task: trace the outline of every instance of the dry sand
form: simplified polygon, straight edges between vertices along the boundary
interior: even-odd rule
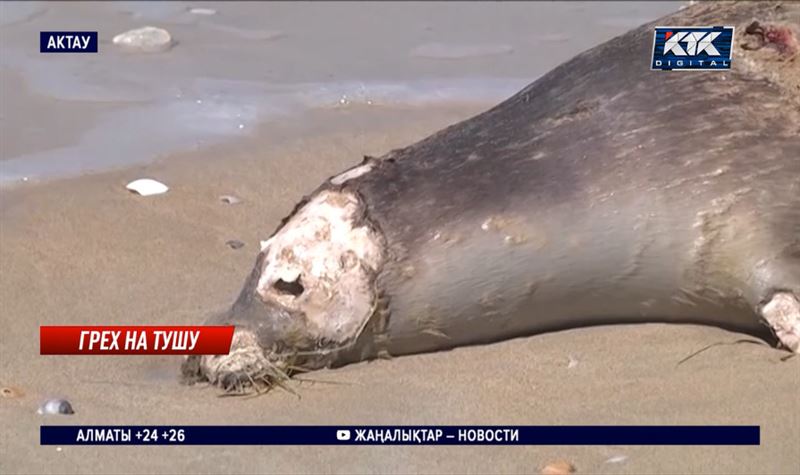
[[[800,357],[781,362],[784,353],[760,344],[719,345],[678,366],[680,359],[707,345],[738,340],[744,335],[698,326],[639,325],[585,328],[518,339],[497,344],[361,364],[312,374],[315,379],[338,383],[294,383],[300,398],[278,390],[256,398],[221,398],[215,388],[178,385],[179,357],[38,356],[39,324],[195,324],[232,301],[253,263],[260,239],[267,237],[298,198],[328,176],[359,161],[362,154],[382,154],[480,110],[478,105],[445,110],[354,108],[319,110],[301,121],[310,138],[291,140],[301,122],[274,125],[252,138],[131,169],[3,191],[0,236],[0,306],[3,332],[0,341],[0,385],[18,387],[25,395],[16,399],[0,399],[1,473],[412,473],[537,473],[546,462],[566,458],[584,473],[800,473]],[[761,447],[220,447],[55,447],[38,445],[39,424],[759,424],[763,430]],[[144,198],[123,190],[126,182],[148,175],[172,186],[168,194]],[[37,406],[48,396],[67,396],[77,412],[72,416],[37,416]],[[232,206],[217,201],[224,193],[240,196],[243,203]],[[235,251],[224,244],[229,238],[242,240],[246,247]],[[619,463],[606,462],[617,456],[627,457]]]

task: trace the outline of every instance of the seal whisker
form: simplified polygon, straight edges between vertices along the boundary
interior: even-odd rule
[[[244,372],[251,384],[254,390],[255,390],[257,394],[261,394],[261,390],[259,386],[256,382],[250,375],[248,372]]]
[[[706,346],[696,351],[679,361],[675,366],[679,366],[690,359],[714,347],[719,346],[723,346],[739,344],[744,343],[766,346],[764,342],[752,339],[741,339],[730,342],[717,342]]]
[[[300,394],[291,388],[286,384],[285,384],[287,380],[275,379],[273,384],[282,389],[295,396],[299,399],[301,398]]]
[[[316,383],[332,385],[337,385],[352,386],[353,383],[341,381],[333,381],[316,379],[308,378],[298,378],[296,377],[292,379],[299,382],[306,382],[314,384]]]
[[[310,369],[298,366],[292,365],[288,365],[287,364],[286,369],[290,370],[293,373],[306,373],[311,371]]]

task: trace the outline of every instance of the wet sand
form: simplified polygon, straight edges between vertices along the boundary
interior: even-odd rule
[[[581,473],[797,473],[800,462],[796,440],[800,439],[800,357],[781,362],[784,353],[762,344],[718,345],[678,366],[680,359],[710,344],[735,341],[747,336],[699,326],[639,325],[584,328],[445,352],[366,363],[311,374],[316,383],[292,383],[300,398],[279,390],[256,398],[221,398],[215,388],[177,384],[179,357],[38,356],[38,326],[44,324],[193,324],[232,302],[253,262],[259,240],[267,237],[300,196],[340,169],[358,162],[361,154],[381,154],[481,110],[478,105],[447,110],[351,108],[322,110],[300,121],[265,130],[256,137],[140,167],[3,192],[0,234],[0,298],[4,331],[0,344],[0,384],[20,388],[24,397],[0,400],[0,417],[4,422],[0,468],[5,473],[413,473],[534,473],[552,459],[570,459]],[[763,428],[760,447],[116,447],[38,446],[38,425],[45,424],[758,424]],[[171,185],[168,194],[143,198],[126,192],[124,184],[147,175]],[[74,416],[37,416],[37,405],[48,396],[66,396],[77,410]],[[280,140],[295,128],[311,124],[319,125],[307,139]],[[236,194],[243,202],[232,206],[217,201],[222,194]],[[229,239],[240,239],[246,246],[235,251],[224,244]],[[623,462],[605,462],[622,455]]]
[[[0,2],[0,136],[8,137],[0,148],[0,188],[23,180],[50,179],[145,162],[179,151],[234,140],[251,134],[259,125],[343,101],[350,104],[397,105],[414,104],[431,106],[468,101],[499,102],[553,67],[592,46],[678,8],[679,2],[316,2],[203,2],[202,6],[216,10],[214,15],[191,14],[192,2],[5,2]],[[39,54],[39,31],[99,31],[99,54]],[[160,54],[140,54],[123,50],[112,43],[114,35],[147,25],[169,30],[175,45]]]

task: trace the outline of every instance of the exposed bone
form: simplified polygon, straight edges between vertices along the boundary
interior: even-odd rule
[[[800,352],[800,302],[793,294],[786,292],[777,292],[761,309],[761,314],[773,330],[783,345],[793,352]]]
[[[376,299],[372,286],[372,276],[379,268],[383,254],[380,236],[365,223],[356,224],[355,220],[363,213],[360,202],[352,193],[324,191],[313,198],[291,218],[283,228],[271,238],[264,250],[266,254],[265,265],[256,289],[259,296],[266,301],[276,302],[290,309],[303,312],[306,316],[312,337],[342,343],[350,342],[358,335],[370,316]]]
[[[361,176],[371,171],[374,166],[374,162],[369,162],[364,164],[357,166],[338,175],[334,177],[330,180],[332,184],[336,185],[340,185],[350,180]]]

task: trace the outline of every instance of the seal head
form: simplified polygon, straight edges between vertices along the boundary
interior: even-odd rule
[[[383,263],[383,239],[379,231],[367,220],[363,204],[355,194],[347,191],[328,189],[316,193],[310,200],[304,201],[271,238],[263,243],[254,269],[235,304],[228,312],[213,319],[214,323],[236,325],[230,354],[189,358],[184,365],[185,377],[200,376],[229,390],[259,382],[270,385],[298,368],[313,369],[325,366],[330,363],[332,353],[346,348],[354,343],[375,311],[378,299],[374,280]]]

